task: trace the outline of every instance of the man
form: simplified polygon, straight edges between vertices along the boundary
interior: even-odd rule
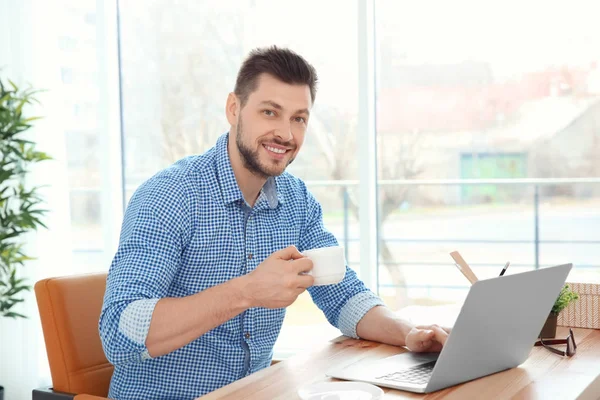
[[[109,397],[119,399],[190,399],[212,391],[270,365],[273,346],[279,333],[286,308],[306,289],[331,323],[346,335],[407,347],[414,351],[439,351],[448,333],[435,325],[421,330],[396,318],[348,267],[344,280],[337,284],[312,288],[313,277],[304,273],[311,270],[312,262],[300,253],[305,250],[336,245],[336,239],[323,226],[321,207],[300,180],[285,172],[302,147],[316,92],[317,75],[313,67],[293,51],[273,47],[252,51],[239,70],[234,92],[228,95],[225,112],[231,128],[204,155],[187,157],[159,173],[140,186],[129,203],[123,223],[119,247],[109,271],[106,292],[99,327],[105,354],[115,367]]]

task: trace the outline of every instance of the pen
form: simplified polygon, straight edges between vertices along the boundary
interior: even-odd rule
[[[511,262],[507,261],[501,272],[499,276],[503,276],[507,269],[510,263]]]

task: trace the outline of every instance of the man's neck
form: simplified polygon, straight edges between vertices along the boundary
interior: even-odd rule
[[[267,179],[266,178],[255,175],[244,166],[241,155],[234,144],[230,140],[228,143],[228,151],[229,157],[235,178],[245,200],[249,205],[253,207]]]

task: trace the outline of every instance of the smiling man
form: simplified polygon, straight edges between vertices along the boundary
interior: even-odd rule
[[[119,246],[109,271],[99,329],[106,357],[115,366],[109,396],[115,399],[192,399],[271,365],[273,346],[279,334],[286,308],[306,289],[330,323],[346,335],[407,347],[414,351],[440,351],[448,333],[437,326],[418,328],[396,318],[377,296],[367,289],[349,267],[342,282],[333,285],[313,287],[313,278],[303,273],[311,270],[313,264],[300,253],[305,250],[336,245],[336,239],[323,225],[321,207],[301,180],[284,171],[297,156],[302,148],[316,94],[317,75],[314,68],[300,56],[289,50],[272,47],[252,51],[240,68],[233,93],[228,94],[225,111],[231,129],[218,139],[215,146],[204,154],[185,158],[157,174],[140,186],[131,199],[124,218]]]

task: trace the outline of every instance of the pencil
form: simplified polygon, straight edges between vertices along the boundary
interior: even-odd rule
[[[454,260],[457,267],[469,281],[472,284],[478,281],[478,279],[474,273],[458,251],[454,251],[449,254]]]

